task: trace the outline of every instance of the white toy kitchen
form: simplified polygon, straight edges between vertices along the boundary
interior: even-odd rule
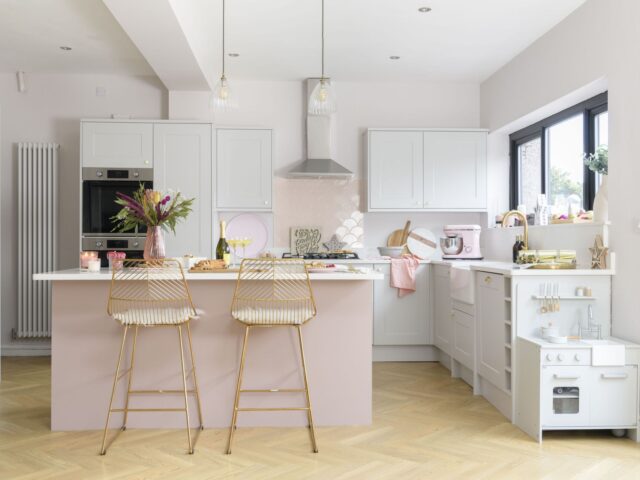
[[[592,271],[590,275],[552,275],[512,277],[512,313],[515,329],[515,343],[513,347],[513,422],[533,438],[542,441],[544,431],[563,430],[607,429],[617,436],[628,435],[637,440],[638,424],[638,365],[640,357],[640,346],[611,337],[611,274]]]

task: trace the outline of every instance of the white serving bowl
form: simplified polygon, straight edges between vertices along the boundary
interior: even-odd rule
[[[393,258],[397,258],[401,257],[404,250],[404,246],[401,246],[397,247],[378,247],[378,250],[381,256],[387,256]]]

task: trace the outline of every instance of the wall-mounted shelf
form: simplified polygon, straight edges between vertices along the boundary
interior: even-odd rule
[[[595,301],[597,297],[589,296],[558,296],[560,297],[554,296],[545,296],[533,295],[531,299],[543,301],[544,300],[550,301],[561,300],[586,300]]]

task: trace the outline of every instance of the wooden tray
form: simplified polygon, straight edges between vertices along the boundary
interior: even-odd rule
[[[189,269],[189,273],[235,273],[239,272],[239,268],[203,268],[191,267],[193,268]]]

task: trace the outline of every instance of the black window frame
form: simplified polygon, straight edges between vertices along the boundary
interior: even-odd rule
[[[540,137],[541,145],[541,193],[546,193],[548,184],[547,172],[548,168],[547,149],[547,129],[561,122],[579,114],[583,114],[583,151],[588,154],[595,152],[595,119],[597,115],[608,111],[608,92],[604,92],[598,95],[555,114],[513,133],[509,136],[510,148],[510,209],[516,209],[519,201],[520,173],[520,167],[518,155],[518,146]],[[596,191],[596,175],[584,165],[583,197],[585,202],[584,210],[592,210]]]

